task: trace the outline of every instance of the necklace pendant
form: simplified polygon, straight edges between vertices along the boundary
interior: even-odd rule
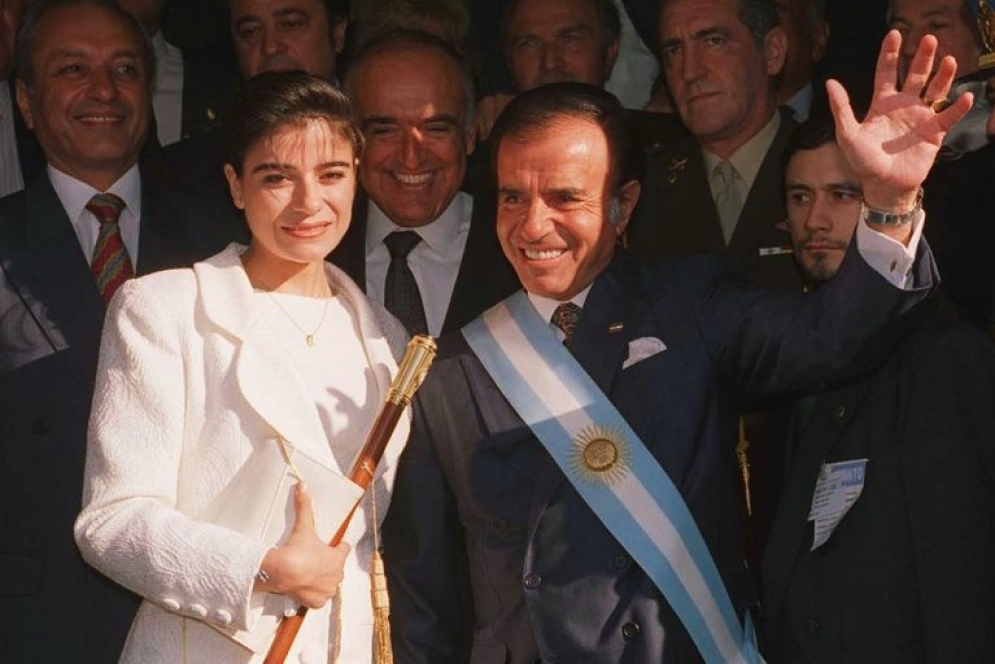
[[[315,343],[314,334],[307,334],[305,339],[308,347],[313,347]]]

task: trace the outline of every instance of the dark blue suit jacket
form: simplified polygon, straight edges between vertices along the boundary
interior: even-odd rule
[[[502,396],[460,334],[442,339],[439,357],[416,400],[414,431],[401,461],[384,532],[396,661],[405,664],[465,661],[460,645],[471,640],[472,664],[544,662],[653,664],[699,661],[695,647],[664,598],[588,508],[540,444]],[[812,390],[822,382],[842,379],[891,339],[873,337],[888,319],[923,295],[895,290],[853,254],[833,285],[812,296],[759,291],[725,278],[716,259],[682,259],[650,269],[620,252],[592,285],[570,350],[624,416],[681,491],[707,542],[735,605],[742,612],[756,599],[743,560],[741,528],[736,509],[734,453],[737,414],[744,399],[787,390]],[[657,336],[667,350],[623,369],[631,340]],[[472,612],[460,605],[463,558],[473,597]],[[931,260],[921,261],[918,284],[931,284]]]
[[[134,597],[87,566],[80,557],[73,538],[73,523],[80,509],[87,428],[104,308],[77,238],[46,175],[0,203],[0,543],[0,660],[14,662],[70,662],[105,664],[116,661],[137,605]],[[211,222],[196,216],[197,208],[178,197],[144,185],[138,274],[188,264],[213,252],[200,234]]]
[[[763,577],[765,621],[771,647],[767,655],[770,664],[801,662],[812,664],[979,664],[992,661],[995,647],[995,451],[995,348],[989,338],[960,324],[932,315],[923,318],[887,359],[887,363],[866,380],[807,399],[809,414],[803,418],[799,408],[788,448],[792,450],[785,488],[764,556]],[[812,552],[813,528],[808,516],[822,464],[868,458],[863,492],[824,545]]]

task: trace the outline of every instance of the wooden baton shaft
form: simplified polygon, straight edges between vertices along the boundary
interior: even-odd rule
[[[375,470],[392,436],[400,418],[423,379],[435,355],[435,343],[431,337],[420,335],[411,340],[393,383],[362,448],[350,475],[350,480],[359,486],[364,492],[373,481]],[[301,605],[295,613],[282,619],[273,642],[264,660],[264,664],[284,664],[309,608]],[[329,546],[336,546],[341,542],[359,504],[358,500],[331,540]]]

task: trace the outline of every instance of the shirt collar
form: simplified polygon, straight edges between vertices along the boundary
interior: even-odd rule
[[[795,120],[800,123],[805,122],[809,116],[814,96],[814,89],[812,83],[808,83],[794,94],[784,105],[788,107],[792,112]]]
[[[556,309],[563,301],[539,295],[531,292],[527,292],[528,298],[544,321],[549,324]],[[593,283],[593,282],[569,300],[569,301],[583,308]]]
[[[120,197],[125,203],[127,208],[136,218],[140,218],[141,202],[141,182],[137,162],[120,178],[104,192],[99,191],[93,187],[60,171],[50,164],[47,168],[49,178],[67,214],[71,220],[79,219],[86,205],[95,194],[102,193],[112,193]]]
[[[745,185],[747,191],[751,189],[768,150],[773,142],[781,123],[780,114],[776,109],[771,119],[760,132],[740,147],[727,159]],[[702,149],[703,159],[707,174],[710,176],[716,166],[722,159],[708,150]]]
[[[472,214],[473,198],[469,193],[459,191],[449,205],[437,219],[421,227],[404,227],[396,224],[369,198],[366,239],[366,255],[369,256],[391,232],[409,230],[417,232],[432,251],[441,255],[448,255],[458,237],[460,225],[469,220]]]

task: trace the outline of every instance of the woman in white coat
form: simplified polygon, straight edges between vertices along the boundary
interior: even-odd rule
[[[282,611],[297,603],[312,607],[287,661],[354,664],[371,662],[373,622],[369,578],[373,524],[386,510],[396,460],[408,432],[408,419],[403,419],[388,447],[371,492],[362,499],[342,545],[332,548],[326,544],[361,493],[346,477],[384,398],[405,340],[402,328],[339,270],[323,261],[345,233],[350,219],[362,139],[351,118],[347,99],[325,81],[297,73],[262,75],[244,85],[231,122],[227,176],[235,205],[244,210],[253,237],[248,248],[235,245],[190,269],[163,272],[127,282],[111,302],[106,321],[89,435],[83,508],[74,531],[84,558],[102,572],[145,598],[129,634],[122,662],[262,662]]]

